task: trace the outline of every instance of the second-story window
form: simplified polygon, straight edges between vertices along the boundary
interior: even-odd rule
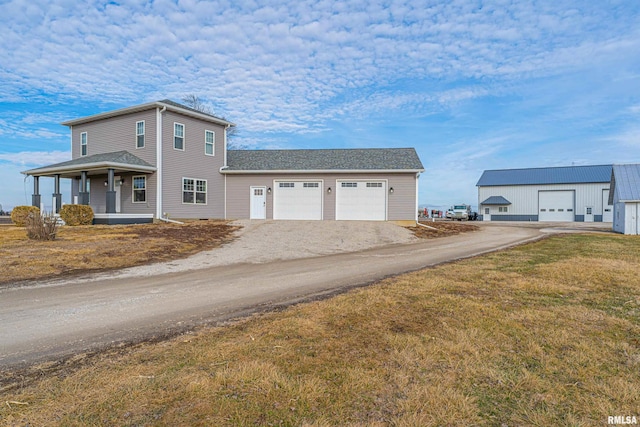
[[[184,124],[174,123],[174,149],[179,150],[184,150]]]
[[[137,122],[136,123],[136,148],[144,148],[145,144],[145,122],[143,121],[139,121]]]
[[[82,132],[80,136],[81,154],[81,156],[86,156],[87,154],[87,132]]]
[[[205,132],[205,155],[214,156],[215,132],[207,130]]]

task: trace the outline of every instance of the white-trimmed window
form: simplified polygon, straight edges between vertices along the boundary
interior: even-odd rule
[[[183,178],[183,204],[207,204],[207,180],[202,180],[190,178]]]
[[[87,140],[88,142],[87,132],[82,132],[80,135],[81,155],[82,156],[86,156],[87,154]]]
[[[184,125],[179,123],[174,123],[174,149],[184,151]]]
[[[136,123],[136,148],[144,148],[145,144],[145,122],[143,121],[139,121],[137,122]]]
[[[501,206],[497,209],[499,209],[499,212],[504,213],[508,212],[508,207],[506,206]]]
[[[132,195],[132,203],[146,203],[146,176],[133,176],[132,179],[133,184],[132,187],[133,194]]]
[[[215,134],[213,131],[205,130],[205,155],[212,156],[216,155],[215,154]]]

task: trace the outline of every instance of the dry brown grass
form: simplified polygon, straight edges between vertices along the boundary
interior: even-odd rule
[[[422,238],[429,239],[441,237],[445,237],[462,233],[471,232],[479,230],[479,226],[467,222],[447,221],[422,221],[420,222],[429,227],[416,226],[410,228],[417,237]]]
[[[455,426],[460,425],[501,426],[581,426],[606,425],[608,415],[640,415],[640,284],[637,267],[640,263],[640,239],[626,236],[570,236],[555,237],[506,251],[397,277],[328,300],[298,305],[284,311],[257,316],[226,327],[209,329],[158,344],[137,346],[121,355],[102,355],[67,376],[44,375],[38,383],[0,393],[0,423],[11,425],[288,425],[318,426],[339,425]]]
[[[9,284],[21,281],[100,270],[128,267],[153,262],[181,258],[200,251],[217,247],[232,237],[233,231],[237,229],[223,221],[198,221],[181,225],[164,223],[126,226],[91,226],[61,227],[55,241],[35,241],[27,238],[25,228],[10,226],[0,227],[0,284]]]

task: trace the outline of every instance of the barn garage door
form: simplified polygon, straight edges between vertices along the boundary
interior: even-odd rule
[[[336,220],[377,220],[382,221],[386,220],[386,181],[377,181],[337,181],[336,198]]]
[[[570,222],[574,221],[574,191],[539,191],[539,221],[549,221]]]
[[[273,215],[274,219],[287,220],[322,220],[322,190],[323,186],[321,181],[274,181]]]

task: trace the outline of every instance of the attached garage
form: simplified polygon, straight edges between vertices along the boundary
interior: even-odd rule
[[[564,222],[570,222],[574,221],[575,209],[574,198],[574,191],[539,191],[539,221],[543,222],[547,221]]]
[[[299,181],[287,180],[287,181],[274,181],[273,210],[273,218],[281,220],[322,220],[323,205],[322,202],[322,190],[323,186],[322,181]]]
[[[387,183],[383,180],[377,181],[369,180],[365,181],[354,180],[344,181],[338,180],[336,183],[336,220],[366,220],[385,221],[387,217]]]
[[[414,225],[418,214],[418,189],[419,177],[424,168],[415,150],[411,148],[386,148],[378,149],[246,150],[228,150],[228,164],[220,170],[225,177],[225,219],[238,218],[288,220],[358,220],[393,221],[406,225]],[[264,189],[263,196],[260,189]]]

